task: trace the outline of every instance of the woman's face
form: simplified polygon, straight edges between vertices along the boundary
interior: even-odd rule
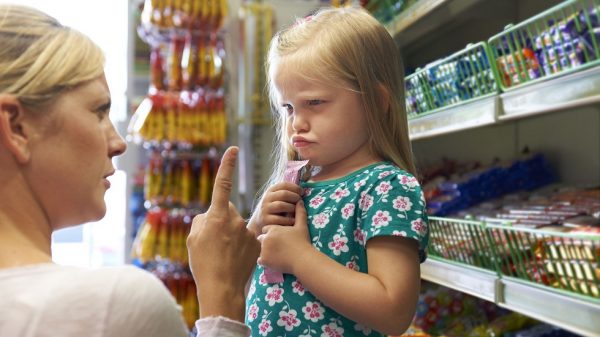
[[[26,169],[31,186],[53,229],[57,229],[100,219],[105,215],[106,209],[104,195],[110,184],[107,178],[114,173],[112,158],[123,153],[126,148],[126,144],[116,131],[108,115],[110,108],[110,93],[104,75],[61,94],[45,111],[38,111],[46,117],[39,118],[40,124],[32,138],[30,164]]]

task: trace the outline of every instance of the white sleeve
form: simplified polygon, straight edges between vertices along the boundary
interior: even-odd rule
[[[120,337],[124,336],[133,337],[189,337],[189,332],[183,320],[180,308],[173,297],[160,280],[148,272],[132,267],[130,272],[122,273],[122,277],[115,283],[105,327],[106,337]]]
[[[248,326],[236,321],[223,317],[208,317],[196,321],[197,337],[249,337],[251,331]]]

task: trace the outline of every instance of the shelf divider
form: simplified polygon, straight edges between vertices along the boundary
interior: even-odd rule
[[[596,337],[600,336],[600,304],[596,302],[584,300],[573,296],[568,296],[549,290],[544,289],[515,280],[504,277],[501,280],[501,289],[498,304],[502,307],[563,328],[585,336]]]
[[[426,280],[462,292],[496,303],[497,291],[497,283],[498,277],[496,273],[469,267],[456,265],[429,257],[421,266],[421,277]]]

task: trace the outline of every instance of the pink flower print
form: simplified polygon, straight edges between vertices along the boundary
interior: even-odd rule
[[[377,195],[386,194],[392,189],[393,189],[392,185],[389,182],[385,181],[383,182],[381,182],[375,189],[375,190],[377,193]]]
[[[391,216],[390,216],[388,211],[377,211],[375,215],[372,217],[373,225],[378,228],[381,227],[387,226],[391,220]]]
[[[272,287],[267,288],[267,293],[265,297],[265,300],[269,302],[269,306],[272,306],[276,304],[274,303],[281,303],[283,300],[283,296],[284,290],[280,288],[279,289],[279,285],[275,285]]]
[[[394,236],[403,237],[407,237],[407,233],[404,231],[400,231],[394,230],[396,231],[393,231],[392,235]]]
[[[300,320],[297,319],[297,314],[296,310],[291,309],[289,312],[283,311],[282,310],[279,314],[279,320],[277,321],[277,325],[280,326],[284,327],[286,331],[291,331],[296,327],[300,325]]]
[[[326,213],[320,213],[316,215],[315,215],[312,220],[312,225],[316,228],[318,229],[323,228],[329,223],[329,215]]]
[[[402,211],[409,211],[412,207],[412,203],[409,197],[398,196],[398,197],[393,200],[393,208]]]
[[[354,215],[355,205],[351,203],[347,203],[342,209],[342,217],[343,219],[347,219],[353,215]]]
[[[310,207],[315,209],[319,207],[324,201],[325,200],[322,196],[318,195],[316,196],[310,200],[309,205]]]
[[[305,288],[304,287],[299,281],[294,281],[292,284],[293,289],[292,290],[293,292],[299,294],[297,295],[303,296],[305,292]]]
[[[262,272],[259,278],[259,283],[260,285],[264,285],[268,283],[266,279],[266,275],[264,274],[264,270],[263,273]]]
[[[322,332],[321,337],[343,337],[343,334],[344,330],[342,327],[338,327],[336,323],[333,322],[326,325],[323,325],[322,328],[323,334]]]
[[[254,294],[256,290],[256,283],[253,281],[250,286],[249,288],[247,297],[251,298]]]
[[[399,175],[400,183],[410,188],[413,188],[419,185],[419,184],[416,178],[412,176],[403,175]]]
[[[361,180],[355,183],[354,184],[354,190],[356,191],[360,189],[360,187],[365,186],[366,184],[366,178],[365,180]]]
[[[247,318],[248,316],[248,321],[251,322],[255,320],[258,316],[258,311],[259,309],[257,305],[256,304],[252,304],[249,308]]]
[[[348,238],[344,236],[343,237],[338,234],[334,234],[333,241],[329,242],[328,247],[332,250],[334,255],[338,256],[343,252],[348,252],[349,250],[347,243],[348,242]]]
[[[351,194],[347,188],[339,187],[341,188],[338,188],[332,193],[330,197],[337,202],[343,198]]]
[[[370,208],[373,204],[373,196],[367,194],[366,191],[363,191],[359,199],[359,207],[362,211],[366,211],[370,209]]]
[[[263,319],[259,325],[259,334],[266,337],[269,333],[269,332],[273,331],[273,327],[271,326],[271,322],[272,321]]]
[[[350,269],[357,271],[359,271],[360,268],[359,267],[356,263],[355,261],[351,261],[347,263],[346,262],[346,267],[348,267]]]
[[[303,191],[303,196],[310,196],[313,190],[313,188],[304,188]]]
[[[361,230],[362,229],[355,229],[354,232],[354,240],[360,244],[364,246],[364,245],[366,241],[366,232]]]
[[[364,335],[368,335],[371,334],[372,330],[373,329],[369,328],[357,323],[356,325],[355,323],[354,329],[357,331],[361,331]]]
[[[385,172],[381,172],[378,176],[378,179],[381,179],[386,177],[392,174],[394,172],[390,171],[383,171]]]
[[[422,237],[423,235],[424,237],[427,232],[427,226],[425,222],[420,218],[416,219],[418,220],[411,221],[411,228],[416,232]]]
[[[304,318],[313,322],[318,322],[318,321],[323,319],[325,310],[320,304],[319,302],[314,302],[308,301],[304,307],[303,307],[302,311],[304,314]]]

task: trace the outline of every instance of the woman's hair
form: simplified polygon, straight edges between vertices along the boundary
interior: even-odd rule
[[[0,93],[14,95],[25,107],[34,108],[49,103],[62,92],[101,75],[104,67],[104,55],[100,48],[86,36],[77,31],[61,25],[55,18],[35,9],[18,5],[0,4]]]
[[[312,16],[300,20],[288,28],[278,32],[272,40],[268,54],[267,67],[269,95],[273,109],[277,111],[281,105],[278,92],[274,82],[280,64],[285,63],[285,69],[290,69],[310,80],[337,86],[359,93],[366,116],[368,134],[372,135],[369,141],[372,152],[384,160],[389,161],[408,172],[416,175],[408,133],[407,119],[405,110],[403,65],[399,51],[392,37],[382,25],[364,9],[358,8],[321,9]],[[298,159],[297,154],[289,144],[286,125],[287,121],[286,115],[275,112],[275,121],[277,136],[274,153],[275,161],[275,168],[268,185],[281,180],[286,161]],[[384,99],[386,92],[389,100]]]

